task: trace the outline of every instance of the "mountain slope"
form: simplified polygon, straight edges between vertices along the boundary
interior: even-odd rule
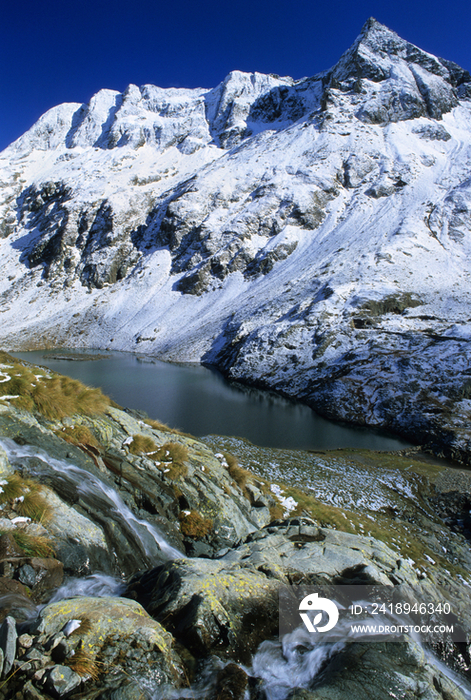
[[[1,179],[0,208],[1,256],[5,274],[0,282],[3,345],[9,349],[64,345],[136,350],[169,359],[212,362],[235,379],[266,386],[304,400],[327,416],[389,428],[420,441],[433,441],[448,453],[467,458],[471,387],[469,363],[471,210],[471,76],[457,65],[423,52],[371,18],[355,42],[331,70],[299,81],[272,75],[232,73],[213,91],[130,86],[123,94],[103,89],[87,105],[65,104],[48,111],[27,133],[0,154]]]

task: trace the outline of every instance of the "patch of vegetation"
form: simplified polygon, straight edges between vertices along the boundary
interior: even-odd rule
[[[227,469],[230,475],[235,482],[242,488],[246,487],[247,480],[249,476],[252,476],[248,470],[241,468],[236,457],[229,453],[225,452],[223,456],[227,463]]]
[[[16,407],[35,413],[39,413],[49,420],[58,420],[75,414],[92,415],[103,413],[110,404],[110,400],[102,393],[101,389],[87,387],[79,381],[68,377],[56,374],[49,370],[24,363],[2,352],[0,356],[0,399],[5,396]]]
[[[150,184],[155,182],[159,182],[162,178],[162,176],[158,174],[154,174],[156,175],[141,178],[135,174],[131,180],[131,184],[136,186],[140,186]]]
[[[151,419],[147,419],[143,422],[149,426],[156,430],[186,437],[195,438],[191,434],[183,432],[175,428],[172,428],[161,422],[157,420]]]
[[[94,447],[98,447],[99,443],[88,427],[83,425],[77,425],[72,427],[70,426],[66,427],[61,430],[56,431],[56,434],[70,444],[79,445],[90,445]]]
[[[189,537],[193,539],[202,539],[211,532],[213,526],[213,522],[210,518],[205,518],[196,511],[192,510],[190,511],[183,511],[179,516],[181,533],[186,537]]]
[[[48,539],[43,536],[37,536],[31,535],[23,530],[17,529],[16,530],[10,531],[17,545],[27,557],[34,557],[47,558],[55,556],[55,552]],[[0,535],[5,534],[6,531],[1,530]]]
[[[187,475],[188,471],[187,467],[185,463],[188,459],[188,450],[186,446],[180,443],[168,442],[162,446],[152,458],[160,462],[165,465],[165,472],[168,477],[172,479],[176,479]]]
[[[95,681],[99,679],[100,673],[98,663],[90,652],[81,647],[75,650],[75,654],[63,662],[75,672],[82,677],[88,677]]]
[[[241,467],[240,466],[236,457],[230,453],[224,452],[224,458],[227,464],[227,469],[229,474],[233,480],[241,489],[247,499],[250,500],[250,495],[246,487],[248,479],[254,476],[251,472]]]
[[[284,510],[280,503],[269,507],[270,516],[272,521],[276,520],[283,519]]]
[[[129,446],[129,450],[132,454],[137,455],[147,454],[152,453],[148,456],[151,456],[154,460],[159,449],[155,442],[150,437],[139,434],[132,435],[133,440]]]
[[[80,622],[79,626],[74,630],[72,632],[70,636],[81,636],[88,633],[92,631],[92,624],[89,618],[83,617]]]
[[[49,521],[52,515],[52,510],[46,499],[42,494],[40,485],[32,480],[22,478],[19,474],[15,473],[0,480],[0,505],[13,511],[18,515],[24,517],[29,517],[33,522],[45,523]]]

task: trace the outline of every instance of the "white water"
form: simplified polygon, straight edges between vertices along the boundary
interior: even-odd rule
[[[262,679],[266,700],[285,700],[293,688],[308,689],[325,664],[338,653],[342,651],[349,642],[391,641],[391,637],[367,637],[362,634],[351,635],[350,621],[346,620],[337,624],[335,630],[327,635],[319,635],[318,640],[302,626],[283,636],[282,641],[263,641],[254,656],[249,674]],[[422,645],[420,638],[413,634],[414,640],[424,649],[427,660],[458,686],[466,700],[471,700],[471,688],[462,678]],[[375,619],[373,620],[364,619],[362,623],[376,625],[386,624],[392,621],[385,619]]]
[[[47,467],[51,468],[63,478],[72,483],[79,493],[87,493],[100,497],[109,508],[115,519],[120,520],[132,533],[137,544],[144,549],[146,555],[151,559],[153,553],[142,539],[139,529],[143,528],[148,531],[160,550],[167,555],[169,559],[181,558],[183,554],[167,543],[156,527],[144,520],[137,518],[123,501],[116,490],[106,484],[97,477],[69,462],[51,457],[43,450],[29,446],[19,446],[12,439],[5,438],[0,441],[0,446],[6,453],[11,464],[26,458],[34,458],[39,460]]]
[[[292,688],[308,688],[327,660],[344,648],[347,639],[341,638],[331,642],[313,645],[312,636],[303,627],[299,627],[291,633],[283,636],[282,641],[264,641],[259,647],[253,659],[252,666],[252,675],[263,680],[263,686],[267,700],[285,700]]]
[[[126,587],[122,580],[114,577],[103,574],[95,574],[82,578],[71,578],[57,590],[48,602],[48,604],[62,600],[78,596],[97,597],[120,596],[124,591]]]

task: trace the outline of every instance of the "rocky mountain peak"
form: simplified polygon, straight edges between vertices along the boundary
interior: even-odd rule
[[[422,116],[439,119],[457,105],[459,99],[469,99],[471,95],[471,75],[453,63],[436,57],[399,37],[396,33],[371,17],[365,24],[356,40],[324,78],[325,89],[324,104],[336,103],[330,89],[353,93],[358,96],[353,102],[356,107],[356,116],[363,122],[383,124],[417,118]]]

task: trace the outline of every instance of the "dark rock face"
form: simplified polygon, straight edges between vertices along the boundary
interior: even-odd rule
[[[276,634],[277,627],[278,591],[279,584],[275,581],[267,581],[266,577],[250,569],[228,568],[217,561],[192,559],[184,561],[175,566],[168,565],[135,577],[129,584],[126,595],[141,601],[150,614],[159,621],[183,644],[197,657],[214,653],[248,663],[259,643],[268,635]]]
[[[464,697],[458,688],[442,673],[438,672],[428,662],[421,647],[410,639],[401,643],[349,643],[340,653],[330,660],[310,689],[296,690],[289,695],[290,700],[338,700],[345,698],[356,700],[372,697],[378,700],[388,700],[392,693],[413,699],[422,697],[424,693],[432,700],[460,700]]]
[[[25,229],[29,231],[28,240],[23,247],[23,258],[31,268],[43,266],[45,279],[65,278],[71,281],[77,276],[83,285],[88,287],[101,288],[106,284],[111,284],[125,277],[128,269],[136,263],[140,255],[133,245],[130,231],[116,231],[112,206],[105,200],[97,206],[87,206],[76,210],[73,206],[71,190],[61,182],[48,182],[39,189],[34,185],[24,191],[19,200],[18,215]]]

